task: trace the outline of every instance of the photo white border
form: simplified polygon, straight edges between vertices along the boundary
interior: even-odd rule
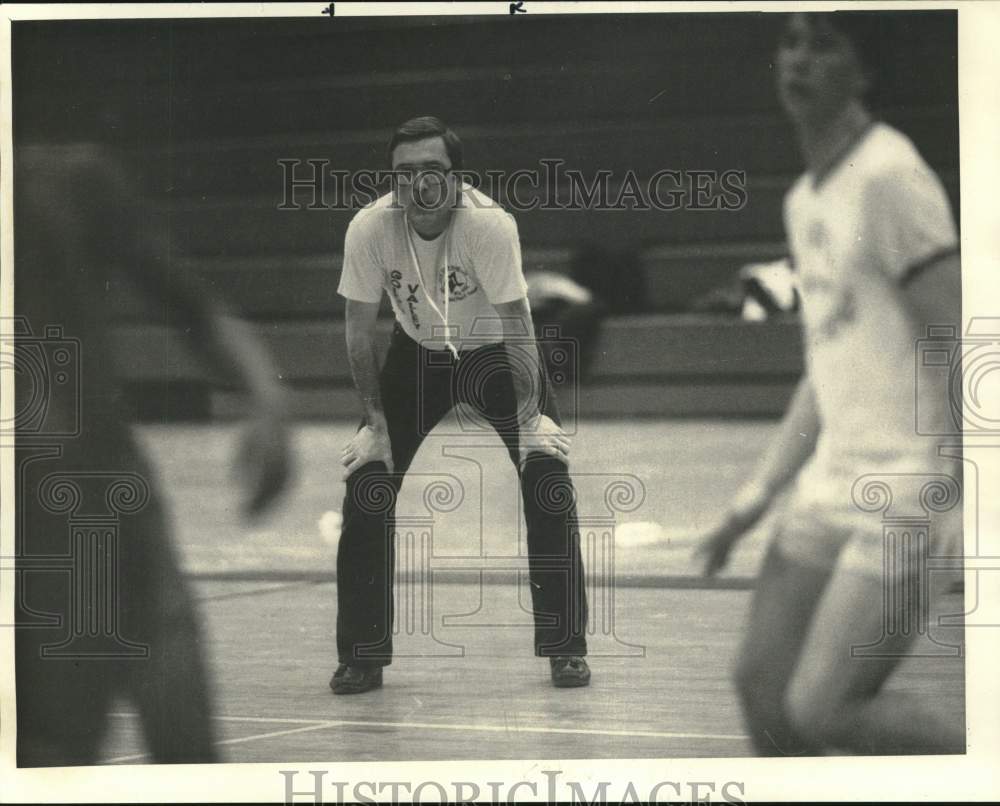
[[[18,770],[14,766],[13,630],[0,628],[0,726],[0,802],[141,802],[282,801],[285,784],[279,770],[328,770],[327,780],[349,781],[348,795],[357,781],[471,781],[489,793],[488,781],[536,781],[541,799],[545,798],[544,770],[561,770],[561,781],[578,781],[589,794],[600,780],[619,782],[609,793],[621,797],[628,781],[642,797],[662,781],[743,781],[745,800],[987,800],[1000,798],[1000,629],[967,629],[967,708],[969,751],[965,757],[820,758],[812,759],[541,760],[474,762],[305,763],[135,766]],[[1000,316],[1000,224],[995,190],[1000,187],[1000,92],[1000,3],[995,2],[759,3],[551,3],[526,0],[528,14],[707,12],[859,9],[959,9],[960,188],[964,316]],[[0,318],[12,317],[11,22],[18,20],[122,18],[318,17],[326,2],[283,4],[0,5]],[[336,17],[368,16],[494,14],[508,17],[508,2],[470,3],[375,4],[336,2]],[[13,450],[0,449],[0,557],[13,556]],[[1000,559],[1000,500],[982,500],[978,512],[980,552]],[[1000,588],[993,572],[966,586],[967,593],[979,589],[978,621],[1000,625]],[[13,573],[0,571],[0,624],[13,622]],[[997,459],[979,468],[981,496],[1000,488]],[[14,409],[13,392],[8,383],[0,389],[0,417],[8,421]],[[519,798],[528,799],[529,791],[521,788]],[[324,795],[331,803],[334,792],[329,788]]]

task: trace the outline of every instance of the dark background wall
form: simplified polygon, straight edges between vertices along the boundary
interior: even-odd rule
[[[14,142],[97,140],[125,148],[150,196],[170,221],[185,263],[270,329],[299,345],[298,335],[325,332],[342,310],[335,292],[343,234],[353,210],[279,210],[285,185],[279,159],[328,159],[330,167],[349,171],[384,168],[384,145],[394,125],[416,114],[437,114],[464,136],[467,167],[481,172],[539,168],[541,159],[559,159],[588,176],[610,169],[613,196],[627,170],[644,180],[660,169],[746,172],[747,205],[737,211],[536,210],[517,214],[526,267],[566,271],[582,249],[611,250],[616,271],[639,271],[648,291],[633,303],[636,311],[668,314],[686,310],[694,298],[727,280],[742,263],[784,253],[780,199],[800,168],[794,137],[779,111],[773,86],[773,54],[782,17],[755,14],[526,16],[517,18],[271,19],[266,20],[16,23],[13,28]],[[957,23],[952,11],[895,14],[886,31],[874,106],[883,118],[905,130],[944,180],[958,209]],[[662,340],[646,327],[653,348],[662,351]],[[340,376],[331,355],[328,377]],[[631,375],[650,375],[642,364]]]

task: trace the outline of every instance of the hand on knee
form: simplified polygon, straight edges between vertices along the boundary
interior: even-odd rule
[[[518,434],[519,448],[519,460],[522,467],[529,461],[541,456],[554,458],[564,464],[568,462],[568,456],[570,448],[570,439],[563,429],[551,418],[544,414],[539,414],[531,420],[520,425]]]

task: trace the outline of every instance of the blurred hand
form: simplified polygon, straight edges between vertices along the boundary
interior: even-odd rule
[[[290,474],[291,462],[290,439],[287,427],[282,416],[262,411],[252,418],[243,435],[237,455],[235,470],[247,493],[244,503],[244,514],[250,517],[257,517],[268,508],[286,487]]]
[[[394,473],[394,467],[389,436],[385,427],[366,425],[358,431],[342,451],[341,462],[346,469],[345,478],[364,465],[370,462],[383,462],[386,466],[387,472]]]
[[[546,415],[540,414],[520,426],[519,431],[519,444],[520,462],[522,469],[526,460],[531,453],[542,453],[556,458],[568,464],[570,441],[562,428]]]
[[[712,528],[701,537],[694,551],[695,559],[704,563],[703,572],[705,576],[712,576],[725,567],[732,549],[760,519],[768,509],[771,500],[769,495],[761,488],[749,485],[738,492],[722,521]]]

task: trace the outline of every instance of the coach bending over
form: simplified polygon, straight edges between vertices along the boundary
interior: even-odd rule
[[[337,561],[338,602],[337,639],[339,666],[330,683],[335,694],[361,693],[382,686],[382,667],[391,663],[393,610],[392,571],[395,565],[391,529],[398,489],[423,438],[458,402],[472,406],[501,436],[519,475],[526,519],[536,656],[549,657],[553,684],[562,688],[589,684],[585,635],[587,611],[575,508],[564,503],[572,500],[567,466],[569,446],[534,343],[516,223],[496,202],[461,181],[462,147],[459,138],[438,119],[424,116],[404,123],[391,138],[389,149],[395,189],[357,213],[347,231],[339,293],[346,298],[346,341],[353,377],[364,406],[364,423],[341,454],[348,475]],[[396,322],[385,363],[379,371],[375,340],[376,320],[383,290],[389,294]]]

